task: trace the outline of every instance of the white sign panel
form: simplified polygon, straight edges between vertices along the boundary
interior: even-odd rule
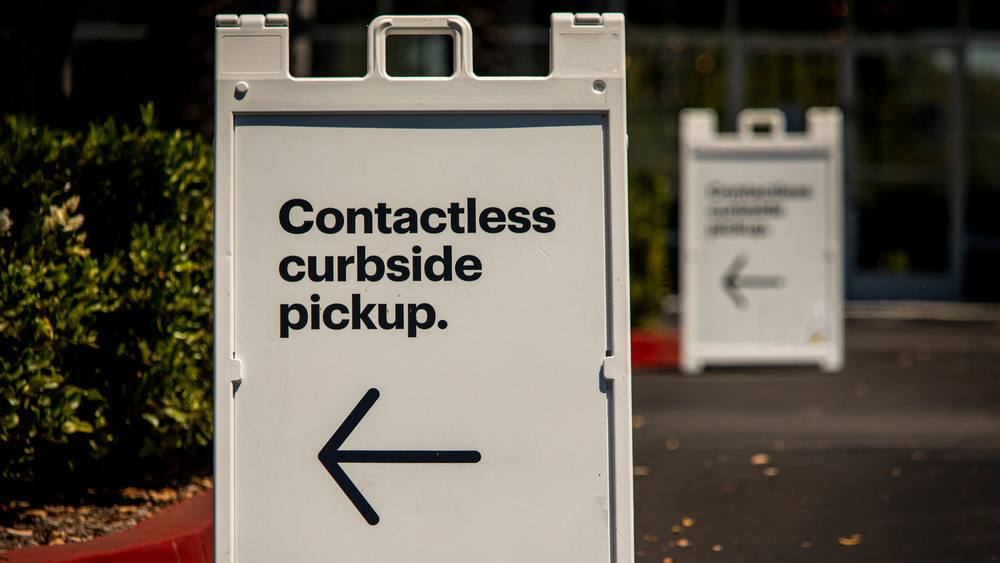
[[[817,363],[826,371],[837,371],[843,366],[843,289],[841,200],[842,196],[842,115],[837,108],[815,108],[808,110],[806,133],[786,133],[784,114],[776,110],[746,110],[740,114],[737,133],[719,133],[716,115],[711,109],[688,109],[681,113],[682,217],[682,317],[681,368],[687,372],[700,372],[706,364],[729,365],[756,365]]]
[[[220,16],[217,21],[217,188],[216,561],[632,561],[632,517],[624,144],[624,49],[622,16],[555,14],[553,18],[554,70],[549,77],[482,80],[471,73],[471,30],[457,17],[383,17],[373,22],[369,33],[371,70],[365,78],[292,79],[287,73],[287,18],[280,16]],[[396,78],[385,75],[384,41],[392,33],[451,34],[456,45],[453,77]]]

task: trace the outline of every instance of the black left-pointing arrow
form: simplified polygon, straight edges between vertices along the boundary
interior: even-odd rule
[[[747,299],[740,290],[745,289],[781,289],[785,284],[785,277],[777,275],[767,276],[742,274],[742,270],[748,264],[748,259],[745,254],[739,254],[733,261],[724,273],[722,282],[723,288],[738,309],[746,309],[748,305]]]
[[[478,463],[481,459],[480,451],[470,450],[339,450],[341,446],[378,399],[379,391],[373,388],[367,392],[318,454],[318,459],[369,524],[377,525],[380,517],[341,467],[339,463]]]

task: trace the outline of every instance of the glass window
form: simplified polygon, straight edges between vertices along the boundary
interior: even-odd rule
[[[969,0],[969,22],[971,27],[978,29],[982,29],[995,30],[1000,29],[1000,19],[995,16],[996,5],[994,1],[990,0]]]
[[[1000,137],[1000,44],[972,45],[968,52],[966,81],[969,105],[968,134],[968,177],[965,225],[970,250],[966,256],[965,297],[974,300],[1000,300],[1000,289],[995,282],[1000,276],[1000,223],[997,219],[997,211],[1000,207]],[[987,18],[996,26],[998,18]]]
[[[858,186],[855,193],[859,224],[858,260],[860,268],[902,275],[911,272],[943,272],[949,268],[949,220],[948,189],[950,161],[949,131],[952,117],[949,112],[951,78],[954,66],[950,51],[942,49],[881,54],[865,54],[858,58],[857,95]]]
[[[681,109],[688,107],[710,107],[718,112],[721,120],[725,117],[726,57],[721,42],[690,42],[686,34],[676,32],[665,35],[662,39],[640,42],[634,41],[628,44],[626,70],[628,99],[629,169],[631,190],[641,193],[655,193],[657,202],[667,201],[664,211],[668,228],[677,228],[678,134],[678,116]],[[668,264],[677,264],[676,236],[671,235],[668,247]],[[669,287],[676,288],[677,267],[670,269]]]
[[[805,126],[805,111],[810,107],[838,105],[838,58],[833,52],[800,52],[775,49],[748,53],[744,63],[744,98],[746,107],[782,109],[786,115],[788,130],[801,131]]]
[[[695,28],[722,28],[725,21],[725,0],[705,0],[697,2],[677,2],[638,0],[630,0],[628,4],[625,14],[629,24],[665,25],[672,27]]]
[[[921,28],[944,28],[957,26],[957,10],[958,2],[935,0],[862,0],[851,3],[856,7],[856,20],[859,31],[876,33],[887,32],[906,32]]]
[[[952,56],[946,49],[928,51],[908,52],[891,55],[866,55],[858,58],[857,95],[859,138],[859,155],[861,164],[883,167],[890,165],[922,168],[933,167],[932,173],[943,179],[948,161],[947,134],[948,130],[951,75],[954,67]]]
[[[367,38],[365,25],[358,24],[354,26],[339,26],[335,28],[314,28],[315,33],[311,36],[312,42],[307,39],[305,46],[312,49],[308,52],[311,65],[306,76],[336,77],[363,76],[367,71]],[[301,44],[296,41],[297,35],[294,28],[290,31],[292,47],[290,54],[290,64],[293,69],[297,68],[297,60],[300,55],[296,48]]]
[[[338,2],[338,3],[318,1],[315,4],[315,21],[326,24],[341,25],[352,25],[359,23],[366,25],[372,21],[379,14],[375,3],[367,2]],[[292,17],[298,17],[297,11],[293,10]]]
[[[450,76],[454,73],[453,38],[449,35],[411,35],[400,34],[386,36],[385,57],[386,71],[389,76]]]
[[[685,107],[711,107],[723,117],[726,77],[722,44],[690,44],[684,34],[669,35],[663,43],[632,44],[628,47],[627,58],[628,123],[630,143],[629,156],[629,169],[676,179],[677,166],[678,112]]]
[[[966,209],[966,223],[969,234],[995,236],[1000,237],[1000,223],[997,219],[997,212],[1000,208],[1000,122],[1000,45],[971,47],[968,54],[969,128],[968,198]]]
[[[948,252],[949,248],[948,225],[947,184],[894,183],[863,183],[858,186],[856,203],[859,221],[859,236],[858,261],[861,269],[896,275],[904,275],[916,272],[943,272],[949,267]]]
[[[739,5],[741,26],[746,29],[764,29],[798,31],[825,30],[842,26],[842,19],[847,15],[854,1],[840,0],[771,0],[763,2],[758,0],[741,0]]]
[[[995,250],[970,251],[966,257],[966,271],[964,293],[965,298],[971,300],[1000,301],[1000,292],[995,281],[1000,278],[1000,253]]]
[[[133,2],[122,0],[79,0],[72,3],[72,9],[77,20],[84,21],[100,21],[122,23],[145,23],[150,21],[153,10],[151,3]]]
[[[507,62],[510,76],[547,76],[550,71],[550,49],[547,36],[544,43],[532,42],[512,43],[508,45],[509,55]],[[473,57],[475,72],[484,76],[489,74],[482,71],[476,60],[475,51]]]

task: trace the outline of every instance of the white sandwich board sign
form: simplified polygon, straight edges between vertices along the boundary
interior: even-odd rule
[[[806,132],[786,133],[785,115],[778,110],[745,110],[739,114],[736,133],[719,133],[716,113],[709,109],[686,109],[680,115],[681,159],[681,285],[682,309],[681,368],[688,373],[700,372],[707,364],[735,365],[817,364],[826,371],[839,371],[844,363],[843,337],[842,195],[843,191],[842,139],[842,114],[837,108],[812,108],[806,112]]]
[[[379,17],[369,26],[368,75],[355,78],[292,78],[288,71],[288,16],[281,15],[219,16],[216,21],[216,561],[625,562],[633,559],[625,138],[624,21],[621,14],[553,14],[550,76],[481,79],[472,72],[471,26],[461,17]],[[446,77],[394,77],[386,74],[386,38],[394,34],[438,34],[452,37],[454,72]]]

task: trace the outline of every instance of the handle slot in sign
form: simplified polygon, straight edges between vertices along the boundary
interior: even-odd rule
[[[369,27],[369,73],[368,78],[404,79],[411,78],[425,79],[430,78],[452,79],[462,77],[473,78],[472,65],[472,32],[470,24],[463,18],[455,16],[384,16],[375,19]],[[395,35],[418,36],[451,36],[451,72],[439,72],[437,65],[431,65],[427,72],[402,76],[389,73],[387,69],[387,38]],[[423,44],[439,47],[436,39],[423,38]],[[393,69],[399,68],[394,62]]]

